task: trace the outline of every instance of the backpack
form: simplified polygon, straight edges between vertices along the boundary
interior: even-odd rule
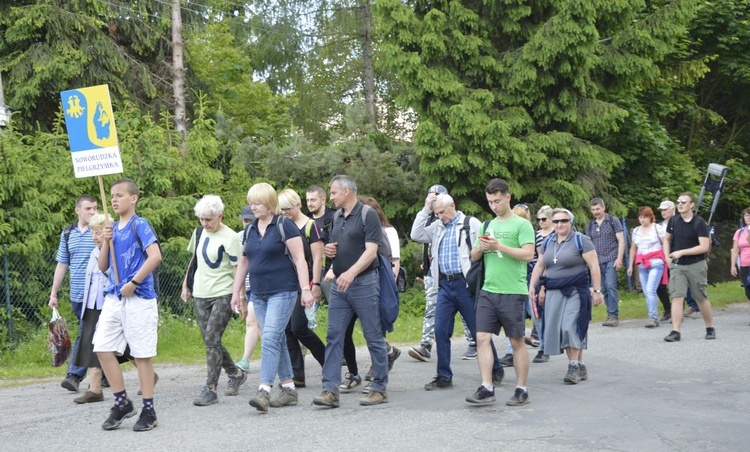
[[[483,285],[485,276],[484,267],[484,258],[483,256],[476,261],[472,262],[471,266],[468,271],[465,277],[468,290],[472,296],[476,296]],[[465,224],[462,230],[466,230],[466,242],[471,250],[472,246],[469,236],[469,221],[465,220]],[[487,229],[491,221],[490,219],[484,222],[481,231],[479,232],[483,234]]]
[[[286,217],[282,215],[274,215],[274,220],[276,221],[282,243],[284,243],[285,247],[285,253],[288,257],[294,266],[294,262],[292,257],[289,253],[288,247],[286,245],[286,237],[284,227],[284,222],[286,221]],[[255,228],[255,222],[253,221],[246,226],[243,235],[242,244],[245,244],[249,236],[250,231]],[[303,240],[303,244],[306,248],[304,249],[309,250],[309,243],[305,240]],[[307,226],[306,224],[306,232],[309,240],[309,232],[308,228],[310,223],[309,221]]]
[[[574,237],[573,235],[575,245],[578,250],[581,257],[583,253],[583,233],[577,231],[573,231]],[[553,232],[546,237],[545,237],[542,243],[541,250],[542,248],[542,256],[546,251],[548,245],[556,238],[557,234],[556,232]]]
[[[158,274],[162,264],[161,261],[157,266],[152,272],[154,283],[154,289],[155,293],[159,294],[159,281]],[[135,221],[131,221],[131,229],[141,249],[146,256],[148,256],[141,240],[136,230]],[[161,249],[160,242],[156,233],[152,225],[146,219],[146,223],[151,231],[157,239],[155,243],[156,243],[161,254]],[[197,249],[197,242],[196,247]]]
[[[197,270],[197,253],[198,247],[203,230],[203,226],[198,226],[195,231],[196,237],[194,253],[189,265],[187,272],[186,279],[186,284],[189,290],[192,292],[194,286],[194,282],[195,274]]]
[[[77,228],[77,222],[75,222],[63,229],[63,236],[64,238],[69,261],[70,261],[69,239],[73,229]]]

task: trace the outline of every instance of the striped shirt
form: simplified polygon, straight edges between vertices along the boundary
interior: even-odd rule
[[[458,244],[455,239],[456,235],[456,229],[459,217],[459,214],[456,214],[449,224],[445,224],[445,232],[439,245],[438,256],[439,272],[445,274],[450,275],[462,273],[462,271],[459,254]]]
[[[86,270],[91,252],[95,246],[90,229],[87,227],[82,230],[76,227],[71,230],[66,244],[66,232],[70,229],[67,227],[61,232],[60,241],[56,257],[56,261],[61,264],[67,264],[70,272],[70,300],[73,302],[83,302],[86,279]]]

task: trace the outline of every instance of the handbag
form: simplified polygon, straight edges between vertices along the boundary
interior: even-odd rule
[[[48,325],[50,333],[48,343],[48,348],[50,352],[51,362],[53,367],[58,367],[65,363],[71,351],[71,342],[65,319],[61,316],[56,308],[53,308],[53,312],[51,320]]]
[[[195,248],[194,253],[190,262],[187,270],[186,281],[187,288],[192,292],[193,291],[195,274],[197,270],[197,252],[198,246],[203,229],[203,226],[198,226],[195,231],[196,235]]]

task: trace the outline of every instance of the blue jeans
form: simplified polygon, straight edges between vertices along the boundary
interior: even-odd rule
[[[67,368],[67,374],[73,374],[83,379],[87,372],[87,367],[77,366],[73,364],[73,357],[76,356],[80,343],[80,335],[77,333],[74,343],[73,349],[70,355],[70,359]],[[82,331],[82,314],[84,306],[83,302],[71,302],[74,313],[79,322],[79,331]]]
[[[291,380],[293,376],[291,362],[286,342],[285,330],[291,316],[294,306],[297,301],[297,291],[286,291],[272,294],[259,294],[252,292],[249,299],[253,304],[255,314],[262,332],[261,341],[261,384],[272,385],[277,374],[280,381]]]
[[[347,327],[356,313],[358,318],[370,353],[373,371],[372,390],[382,392],[386,391],[388,380],[388,363],[386,342],[382,329],[380,311],[380,283],[378,270],[371,270],[356,277],[346,292],[338,292],[338,284],[334,282],[332,288],[329,304],[327,338],[327,342],[322,373],[322,385],[324,390],[334,393],[339,393],[338,386],[341,382],[341,363]]]
[[[608,316],[609,317],[619,318],[619,298],[617,286],[617,272],[614,266],[614,261],[604,263],[600,263],[600,269],[602,285],[602,291],[604,295],[605,303],[607,308]]]
[[[654,319],[658,319],[658,300],[656,292],[662,278],[664,268],[664,264],[660,265],[653,265],[647,269],[642,265],[639,266],[639,276],[640,282],[646,301],[649,318]]]

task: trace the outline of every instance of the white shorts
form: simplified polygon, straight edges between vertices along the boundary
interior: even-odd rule
[[[115,295],[107,294],[105,298],[93,340],[94,346],[94,352],[114,352],[119,355],[123,354],[127,346],[130,345],[130,353],[135,358],[150,358],[156,356],[157,348],[158,311],[156,298],[148,300],[135,296],[125,297],[121,300]]]

